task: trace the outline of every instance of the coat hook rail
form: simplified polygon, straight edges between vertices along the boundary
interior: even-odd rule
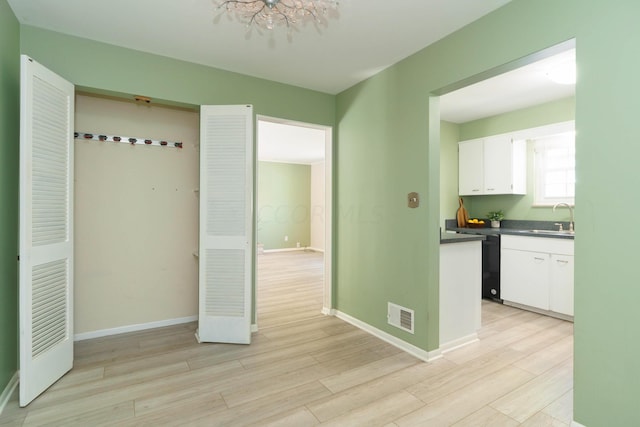
[[[151,145],[167,147],[183,148],[183,142],[175,142],[163,140],[158,140],[142,138],[131,137],[111,135],[80,132],[74,132],[74,139],[94,140],[104,142],[127,143],[133,145]]]

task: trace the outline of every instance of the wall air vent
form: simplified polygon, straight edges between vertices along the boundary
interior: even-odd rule
[[[414,311],[410,309],[388,302],[388,314],[387,312],[388,323],[393,326],[397,327],[408,332],[412,334],[414,333]]]

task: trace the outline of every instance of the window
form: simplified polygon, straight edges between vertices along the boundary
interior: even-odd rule
[[[535,205],[553,205],[560,202],[564,202],[574,205],[575,201],[575,132],[569,132],[541,138],[534,139],[535,159],[534,163],[535,185]]]

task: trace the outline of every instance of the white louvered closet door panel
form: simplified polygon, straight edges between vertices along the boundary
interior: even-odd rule
[[[199,319],[198,336],[199,342],[216,342],[249,344],[251,335],[252,279],[252,252],[253,148],[253,111],[251,106],[201,106],[200,169]]]
[[[20,150],[20,241],[19,256],[20,366],[20,405],[25,406],[73,367],[73,142],[74,86],[23,54],[21,60],[21,127]]]

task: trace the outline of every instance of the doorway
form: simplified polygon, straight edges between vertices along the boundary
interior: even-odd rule
[[[260,321],[261,293],[258,285],[261,279],[260,264],[268,256],[275,258],[276,254],[291,265],[291,258],[301,254],[298,265],[309,265],[309,275],[318,275],[317,266],[321,268],[322,305],[317,308],[324,314],[330,314],[332,308],[331,285],[331,271],[332,228],[331,224],[332,176],[332,131],[330,127],[257,115],[256,146],[257,171],[256,186],[256,316],[253,330],[257,330]]]

